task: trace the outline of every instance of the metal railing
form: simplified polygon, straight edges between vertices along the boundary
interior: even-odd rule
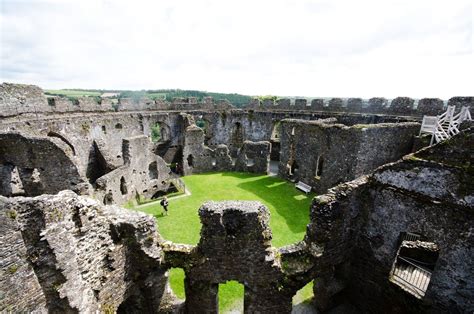
[[[393,276],[399,279],[405,283],[412,288],[422,296],[424,296],[431,278],[431,271],[417,264],[418,261],[413,260],[402,256],[398,256],[396,264],[393,272]]]

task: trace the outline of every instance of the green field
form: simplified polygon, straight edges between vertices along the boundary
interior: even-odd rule
[[[142,206],[138,209],[152,215],[157,219],[160,234],[166,239],[178,243],[197,244],[201,226],[198,215],[198,210],[201,204],[209,200],[219,201],[224,200],[256,200],[261,202],[269,208],[271,216],[270,224],[273,234],[273,246],[280,247],[303,239],[309,219],[309,209],[313,195],[306,195],[295,189],[294,185],[276,177],[231,172],[233,173],[216,173],[193,175],[182,178],[191,194],[190,196],[185,196],[169,200],[169,216],[163,216],[161,207],[158,203]],[[236,282],[230,282],[219,285],[219,303],[220,311],[224,312],[242,303],[241,299],[243,295],[243,286]],[[184,298],[184,272],[180,269],[170,269],[170,284],[177,297]],[[298,293],[296,302],[301,302],[311,297],[312,293],[312,284],[309,284]]]
[[[72,97],[77,98],[75,97],[92,96],[99,96],[103,93],[94,91],[76,90],[45,90],[46,93],[51,95],[55,95],[68,97]]]

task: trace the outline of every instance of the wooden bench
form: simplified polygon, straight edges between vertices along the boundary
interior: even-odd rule
[[[303,181],[298,181],[295,185],[296,188],[306,193],[306,194],[310,192],[312,188],[308,185],[302,182]]]

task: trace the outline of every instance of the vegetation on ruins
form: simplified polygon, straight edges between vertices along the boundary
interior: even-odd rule
[[[182,178],[192,195],[169,200],[169,216],[163,216],[161,207],[158,202],[141,207],[138,209],[154,216],[157,220],[160,233],[163,237],[176,243],[197,244],[199,240],[201,224],[198,215],[198,209],[205,202],[211,200],[256,200],[261,202],[269,208],[271,215],[270,224],[273,234],[272,246],[279,247],[302,240],[309,220],[309,212],[310,204],[314,195],[306,195],[295,189],[294,185],[276,177],[246,173],[226,172],[222,173],[210,173],[187,176]],[[236,282],[228,282],[219,286],[219,300],[221,311],[234,306],[243,295],[243,286]],[[170,269],[170,284],[178,297],[184,298],[184,273],[182,269]],[[298,296],[298,301],[303,301],[312,295],[312,284],[305,287]]]
[[[161,138],[161,132],[160,127],[161,127],[159,123],[156,123],[155,125],[151,127],[151,137],[153,142],[158,142]]]

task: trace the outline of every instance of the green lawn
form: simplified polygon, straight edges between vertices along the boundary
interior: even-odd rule
[[[169,200],[169,216],[163,216],[161,207],[158,202],[138,208],[142,211],[151,214],[157,219],[159,232],[166,239],[177,243],[198,244],[201,225],[198,216],[198,210],[201,204],[209,200],[219,201],[224,200],[256,200],[261,202],[270,209],[270,224],[273,234],[273,246],[279,247],[302,240],[306,230],[306,226],[309,222],[309,208],[314,194],[306,195],[295,189],[294,184],[285,181],[275,177],[245,173],[228,172],[230,173],[211,173],[188,176],[182,178],[192,195]],[[219,297],[220,311],[223,312],[238,303],[243,294],[243,286],[235,282],[230,282],[219,285]],[[177,296],[181,298],[185,298],[183,285],[184,273],[181,269],[170,269],[170,284]],[[311,288],[306,288],[301,299],[306,299]]]

